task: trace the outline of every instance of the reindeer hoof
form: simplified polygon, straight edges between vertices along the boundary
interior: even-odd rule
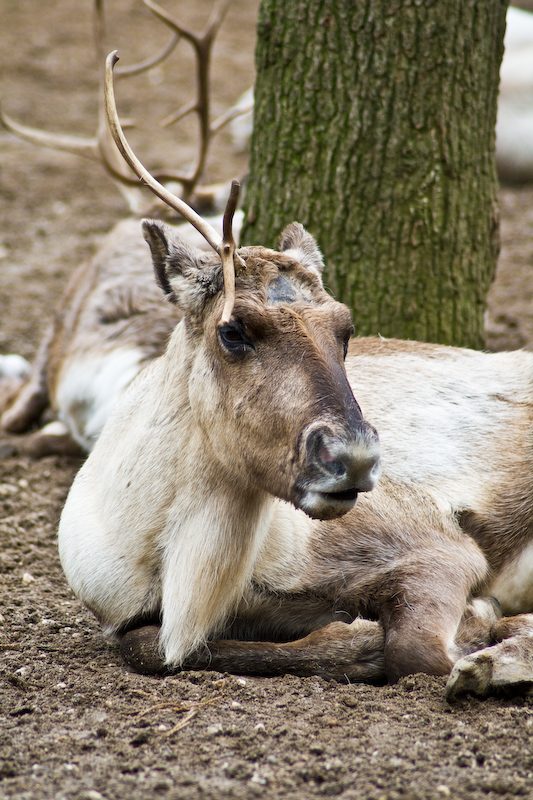
[[[448,702],[452,702],[469,693],[479,697],[486,697],[490,692],[492,673],[491,659],[481,651],[461,658],[453,667],[446,685],[446,698]]]
[[[468,655],[458,661],[452,669],[446,688],[446,699],[451,702],[468,693],[481,697],[485,697],[491,694],[523,694],[531,692],[533,685],[533,659],[532,638],[528,636],[514,636],[493,646]]]
[[[122,657],[128,666],[138,673],[152,675],[163,675],[169,672],[159,647],[160,626],[151,625],[129,631],[121,639],[120,648]]]

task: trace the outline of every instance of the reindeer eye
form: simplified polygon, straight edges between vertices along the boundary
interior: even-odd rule
[[[219,338],[222,345],[230,354],[243,354],[248,351],[255,349],[252,344],[246,336],[239,325],[230,323],[219,327],[218,332]]]
[[[343,356],[345,360],[347,355],[350,339],[354,334],[355,330],[352,325],[346,332],[343,341]]]

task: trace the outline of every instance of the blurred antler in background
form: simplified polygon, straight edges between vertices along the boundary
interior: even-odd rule
[[[132,65],[117,67],[114,73],[118,79],[137,76],[157,66],[167,59],[182,38],[192,45],[195,58],[197,82],[196,98],[162,122],[163,126],[173,124],[193,113],[197,115],[199,126],[197,153],[189,170],[156,169],[151,172],[156,181],[164,183],[178,183],[181,187],[183,199],[189,202],[193,194],[201,201],[212,202],[219,187],[200,187],[199,183],[204,172],[210,144],[214,135],[226,124],[239,115],[245,113],[247,109],[233,108],[211,123],[210,68],[214,41],[229,6],[229,0],[222,0],[216,5],[204,30],[198,34],[186,27],[150,0],[142,0],[147,8],[160,20],[173,31],[169,42],[154,56]],[[0,107],[0,121],[7,130],[31,143],[78,155],[100,163],[117,186],[125,199],[131,212],[138,214],[147,213],[146,198],[137,178],[129,172],[109,132],[105,117],[103,98],[104,66],[107,53],[104,0],[94,0],[93,11],[93,29],[98,62],[101,68],[97,132],[91,137],[84,137],[52,133],[21,124],[10,117]],[[122,127],[132,127],[132,121],[123,120]]]

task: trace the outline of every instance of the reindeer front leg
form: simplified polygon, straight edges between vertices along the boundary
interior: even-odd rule
[[[286,643],[226,640],[210,642],[186,659],[181,669],[200,670],[206,669],[248,675],[271,675],[293,674],[301,676],[319,675],[327,679],[376,683],[385,681],[385,673],[383,653],[385,641],[383,630],[379,623],[357,617],[351,624],[334,622],[298,640]],[[129,631],[121,639],[121,653],[126,663],[136,672],[161,675],[179,672],[180,668],[171,669],[165,663],[160,644],[160,626],[151,625]],[[491,598],[477,598],[468,604],[458,628],[455,643],[461,653],[467,653],[490,644],[494,624],[498,616],[497,606]]]
[[[385,677],[383,666],[383,631],[378,623],[358,618],[350,624],[334,622],[296,641],[283,643],[220,640],[208,643],[184,661],[182,669],[200,670],[207,669],[245,675],[273,675],[292,674],[302,676],[319,675],[325,678],[342,681],[383,682]],[[121,653],[127,664],[136,671],[147,674],[168,674],[179,670],[169,670],[161,653],[158,626],[147,626],[126,633],[121,642]]]
[[[466,621],[471,614],[468,610],[468,602],[477,584],[484,578],[487,568],[486,560],[476,544],[466,536],[463,540],[455,538],[450,541],[442,540],[433,542],[431,547],[421,547],[402,556],[394,565],[382,583],[379,594],[380,621],[385,631],[384,657],[386,676],[392,684],[404,675],[420,672],[436,675],[447,675],[458,657],[468,651],[468,637],[480,637],[479,625],[468,634]],[[485,625],[485,637],[494,620],[493,616]]]

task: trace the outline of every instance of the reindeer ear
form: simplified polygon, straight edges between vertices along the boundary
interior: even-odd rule
[[[284,229],[280,237],[280,251],[298,261],[305,267],[319,276],[319,278],[324,268],[324,263],[322,255],[312,235],[306,231],[300,223],[294,222]]]
[[[207,297],[215,294],[222,288],[221,267],[220,262],[213,264],[213,256],[194,247],[182,239],[174,228],[156,220],[143,220],[142,225],[144,237],[150,247],[155,275],[157,282],[169,300],[190,311],[198,310]]]

